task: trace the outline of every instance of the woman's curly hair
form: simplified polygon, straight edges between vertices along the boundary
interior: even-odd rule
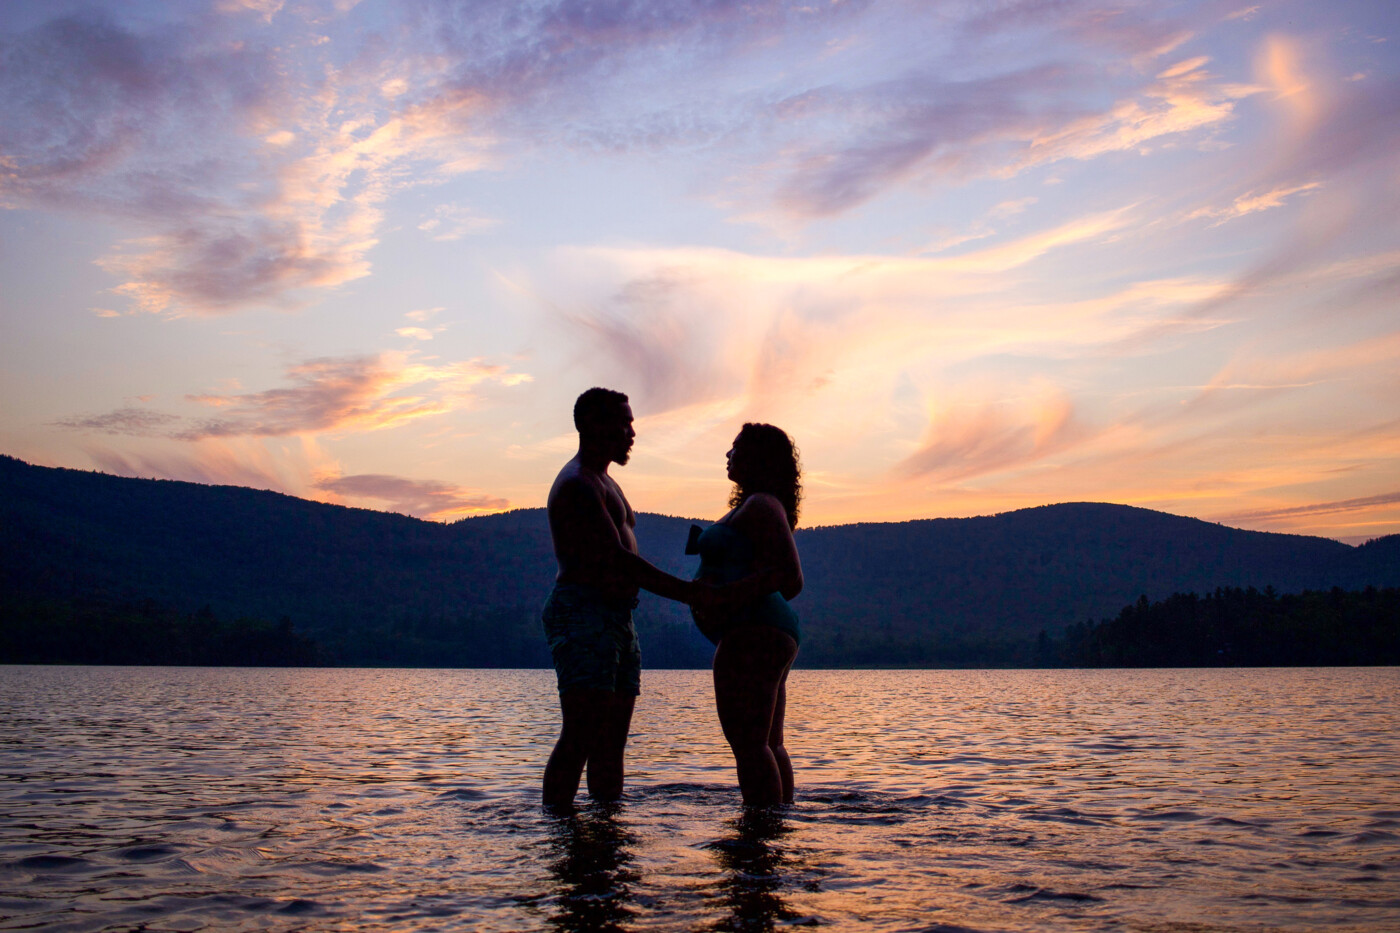
[[[738,507],[747,498],[756,493],[767,493],[776,497],[784,507],[790,527],[796,528],[802,494],[800,461],[797,449],[786,433],[776,426],[760,423],[745,423],[735,441],[735,448],[742,447],[746,453],[744,474],[737,479],[729,501],[730,507]]]

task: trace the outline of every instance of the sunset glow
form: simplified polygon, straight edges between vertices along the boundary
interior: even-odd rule
[[[38,464],[273,489],[303,497],[440,519],[539,505],[573,445],[572,399],[591,384],[627,391],[638,417],[634,460],[616,473],[638,510],[714,518],[726,501],[725,450],[743,421],[773,421],[793,434],[805,463],[804,524],[978,515],[1068,500],[1126,503],[1248,528],[1360,540],[1400,531],[1400,5],[1387,1],[1330,3],[644,3],[250,0],[171,4],[18,0],[0,7],[0,451]]]

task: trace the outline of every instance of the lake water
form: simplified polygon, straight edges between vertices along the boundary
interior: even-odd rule
[[[558,723],[551,671],[320,670],[0,667],[0,928],[68,930],[767,930],[797,925],[878,931],[1015,931],[1400,930],[1400,669],[1144,671],[795,671],[790,682],[789,744],[798,774],[798,803],[785,811],[744,813],[712,708],[707,671],[647,671],[629,748],[629,792],[622,803],[558,818],[540,810],[537,784]]]

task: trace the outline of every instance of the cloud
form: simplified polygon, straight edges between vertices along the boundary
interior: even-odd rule
[[[1290,197],[1308,194],[1299,206],[1299,216],[1241,270],[1230,287],[1197,308],[1194,314],[1214,315],[1223,307],[1302,278],[1352,251],[1373,251],[1376,232],[1394,229],[1394,218],[1400,214],[1400,185],[1395,182],[1393,153],[1400,148],[1400,79],[1383,79],[1348,82],[1300,41],[1275,34],[1262,43],[1258,65],[1259,81],[1277,125],[1247,152],[1231,179],[1244,179],[1244,196],[1236,196],[1228,208],[1204,207],[1191,216],[1219,216],[1225,220],[1272,207]]]
[[[153,28],[141,34],[123,27],[107,12],[96,10],[53,19],[35,28],[0,40],[0,148],[8,170],[0,179],[4,197],[52,203],[98,201],[116,207],[135,193],[155,197],[152,179],[138,170],[141,161],[156,154],[151,144],[185,130],[214,130],[221,119],[253,120],[282,101],[276,87],[260,77],[272,69],[269,50],[250,43],[198,43],[174,28]],[[175,201],[198,198],[191,183],[206,179],[177,175],[164,180]],[[131,173],[103,179],[102,173],[126,168]]]
[[[431,340],[447,329],[447,325],[428,326],[428,322],[446,308],[440,307],[416,310],[405,313],[405,318],[416,323],[398,328],[394,332],[399,336],[406,337],[422,341]]]
[[[202,7],[187,7],[163,25],[127,25],[101,9],[62,17],[0,40],[0,202],[8,206],[65,210],[107,217],[137,232],[100,260],[135,311],[174,313],[225,313],[253,306],[294,307],[312,293],[365,276],[386,200],[399,189],[477,167],[484,142],[444,121],[444,107],[392,102],[377,90],[394,59],[332,62],[333,50],[317,48],[304,18],[276,16],[277,4],[258,3],[259,17],[222,17]]]
[[[454,241],[470,235],[478,235],[486,232],[499,225],[499,220],[478,215],[468,208],[457,205],[441,205],[435,209],[433,216],[418,224],[418,229],[428,233],[433,240],[445,242]]]
[[[723,250],[591,248],[560,251],[549,266],[538,270],[535,299],[551,310],[552,320],[567,327],[574,365],[603,380],[626,374],[640,414],[654,416],[666,411],[742,398],[753,408],[812,405],[816,391],[869,391],[855,386],[882,385],[905,367],[936,369],[995,354],[1104,354],[1143,329],[1178,320],[1205,296],[1216,294],[1226,283],[1202,279],[1155,279],[1129,283],[1074,300],[1048,301],[1021,280],[1034,281],[1033,265],[1050,257],[1072,264],[1071,250],[1102,250],[1102,241],[1132,226],[1133,208],[1071,218],[1051,227],[952,256],[900,257],[861,254],[812,257],[758,256]]]
[[[1296,506],[1251,510],[1216,516],[1211,520],[1226,522],[1265,522],[1280,519],[1326,515],[1372,509],[1377,507],[1400,504],[1400,491],[1386,494]]]
[[[315,359],[288,368],[287,373],[291,386],[247,394],[190,396],[188,400],[227,409],[227,414],[205,421],[180,433],[182,440],[238,435],[267,436],[353,430],[374,430],[448,410],[443,403],[419,395],[395,396],[395,392],[405,386],[406,379],[402,372],[377,356]]]
[[[836,127],[829,139],[813,138],[794,144],[795,154],[781,169],[788,173],[775,194],[778,205],[795,216],[820,217],[846,212],[893,186],[914,180],[923,174],[1008,177],[1035,167],[1066,159],[1085,160],[1112,153],[1137,151],[1164,138],[1218,127],[1233,118],[1235,102],[1258,89],[1222,81],[1205,70],[1206,58],[1197,57],[1138,80],[1106,107],[1093,108],[1086,102],[1106,90],[1102,70],[1069,59],[969,80],[953,80],[932,72],[857,88],[822,88],[789,100],[778,111],[779,118],[816,124],[818,116]]]
[[[75,430],[135,436],[156,436],[162,434],[180,419],[176,416],[143,408],[125,407],[100,415],[71,418],[53,422],[57,426]]]
[[[311,359],[291,366],[285,372],[290,385],[253,393],[195,394],[185,397],[188,402],[221,409],[218,417],[194,419],[129,407],[105,414],[59,421],[66,428],[117,434],[167,437],[185,441],[238,437],[273,437],[380,430],[398,426],[420,418],[444,414],[472,404],[475,387],[487,382],[511,387],[531,380],[530,374],[511,372],[509,367],[476,359],[444,364],[417,363],[409,353]]]
[[[308,240],[308,231],[299,223],[273,223],[251,216],[226,226],[215,222],[127,242],[123,251],[98,260],[100,267],[126,280],[113,291],[128,298],[136,310],[154,313],[180,308],[211,313],[241,309],[249,304],[285,305],[284,295],[295,290],[339,285],[369,273],[362,248],[315,246]]]
[[[290,386],[247,394],[190,396],[190,401],[227,408],[227,412],[179,433],[183,440],[237,435],[270,436],[308,433],[365,431],[394,427],[422,417],[454,411],[470,400],[472,387],[489,379],[507,386],[530,380],[528,374],[510,373],[507,366],[472,360],[440,366],[413,363],[401,355],[385,354],[376,356],[313,359],[287,369]]]
[[[1216,225],[1249,214],[1282,206],[1286,199],[1294,195],[1315,190],[1322,186],[1318,181],[1301,184],[1277,187],[1269,191],[1261,192],[1250,192],[1236,198],[1232,204],[1224,208],[1201,208],[1191,213],[1187,218],[1208,217],[1220,218]]]
[[[322,479],[313,484],[316,489],[356,499],[373,499],[388,503],[389,510],[422,518],[441,520],[482,512],[500,511],[508,508],[510,504],[506,499],[483,494],[452,484],[436,481],[413,480],[383,474],[359,474]]]
[[[893,472],[901,478],[918,478],[950,483],[1029,465],[1068,448],[1087,437],[1088,430],[1076,420],[1073,403],[1059,392],[1041,392],[1039,397],[1013,404],[979,403],[969,407],[954,404],[941,411],[931,422],[924,442],[919,448],[896,465]]]
[[[284,457],[273,457],[265,451],[241,450],[216,443],[204,443],[189,452],[162,450],[134,452],[123,452],[99,446],[89,447],[86,453],[100,469],[122,476],[167,479],[211,485],[232,485],[290,493],[296,489],[296,482],[284,475],[287,464]]]
[[[1400,376],[1394,371],[1393,362],[1400,358],[1400,333],[1392,333],[1359,341],[1341,344],[1323,344],[1291,352],[1239,351],[1214,376],[1187,405],[1186,415],[1205,408],[1235,407],[1251,404],[1268,395],[1330,383],[1347,382],[1354,388],[1371,382],[1384,392],[1400,387]],[[1231,402],[1221,402],[1226,393],[1235,397]]]
[[[1010,217],[1022,213],[1030,206],[1038,202],[1039,198],[1031,196],[1013,200],[1004,201],[994,206],[989,213],[992,217],[999,218]]]
[[[723,321],[703,313],[704,299],[710,293],[709,284],[685,266],[661,267],[621,283],[599,308],[563,314],[566,321],[587,338],[592,350],[608,361],[604,368],[627,375],[649,411],[664,410],[735,391],[738,386],[735,373],[720,363]]]
[[[298,16],[275,0],[223,0],[217,9],[185,6],[158,25],[100,10],[58,18],[0,41],[0,202],[107,217],[136,232],[100,261],[134,311],[223,315],[250,307],[294,307],[371,273],[370,258],[391,199],[402,190],[502,164],[527,149],[569,147],[622,154],[632,148],[690,156],[723,146],[722,165],[741,164],[742,189],[714,192],[749,211],[765,203],[801,220],[847,212],[892,187],[938,175],[1007,175],[1060,159],[1085,159],[1224,124],[1246,90],[1211,77],[1201,56],[1161,61],[1186,33],[1180,25],[1131,8],[1107,13],[1093,4],[1005,3],[983,17],[913,4],[890,12],[866,3],[800,5],[726,2],[476,3],[468,14],[456,3],[428,0],[394,9],[371,31],[343,3]],[[927,19],[979,66],[969,74],[939,57],[901,74],[879,47],[901,48]],[[496,223],[469,204],[443,204],[419,226],[437,240],[478,234]],[[1136,68],[1107,67],[1126,52],[1142,63]],[[1007,42],[1025,43],[1025,55],[1006,53]]]

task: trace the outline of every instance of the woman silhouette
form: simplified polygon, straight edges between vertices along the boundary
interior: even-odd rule
[[[724,608],[693,610],[698,627],[716,646],[713,664],[716,705],[723,731],[735,757],[738,778],[745,805],[764,806],[793,801],[793,773],[783,738],[787,676],[800,644],[799,618],[787,602],[802,591],[803,575],[793,535],[801,493],[798,453],[786,433],[770,424],[744,424],[727,455],[729,477],[735,484],[728,513],[698,536],[696,543],[701,559],[699,579],[723,585]]]

